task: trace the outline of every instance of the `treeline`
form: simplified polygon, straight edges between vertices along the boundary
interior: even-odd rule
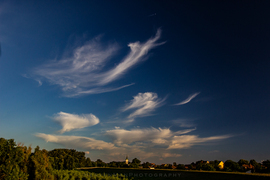
[[[177,164],[172,165],[170,164],[166,167],[169,169],[173,169],[173,167],[176,167],[176,169],[189,170],[198,170],[213,171],[217,171],[236,172],[242,172],[251,171],[253,174],[254,172],[261,173],[270,173],[270,161],[266,160],[261,163],[257,162],[253,159],[249,161],[247,160],[241,159],[237,162],[230,160],[225,161],[223,165],[219,165],[221,161],[216,160],[214,161],[205,161],[201,160],[196,162],[197,163],[192,162],[192,163],[187,165],[181,164],[175,165]],[[158,165],[157,168],[159,168]],[[165,167],[160,167],[163,168]]]
[[[135,158],[131,161],[127,165],[125,161],[120,162],[118,161],[113,161],[109,163],[106,163],[99,159],[94,162],[92,162],[87,166],[92,167],[108,167],[129,168],[143,168],[152,169],[150,168],[159,169],[169,169],[190,170],[195,170],[216,171],[238,172],[245,172],[250,170],[251,172],[266,173],[270,173],[270,160],[266,160],[260,163],[257,162],[253,159],[249,161],[247,160],[241,159],[237,162],[230,160],[225,161],[224,163],[221,161],[216,160],[214,161],[205,161],[201,160],[194,163],[193,161],[191,164],[178,164],[175,162],[172,164],[166,164],[156,165],[155,163],[145,162],[141,163],[140,159]]]
[[[79,152],[75,150],[71,149],[57,149],[50,151],[44,149],[42,150],[37,146],[32,153],[32,147],[27,147],[20,144],[17,145],[13,139],[7,140],[3,138],[0,138],[0,180],[6,180],[10,179],[31,180],[33,179],[38,180],[53,179],[53,170],[72,170],[76,168],[88,166],[92,166],[90,158],[86,158],[84,152]]]
[[[82,167],[119,167],[140,168],[171,169],[194,170],[221,171],[233,171],[244,172],[250,170],[253,172],[266,173],[270,173],[270,160],[263,161],[262,163],[258,163],[254,160],[246,161],[248,160],[241,159],[237,162],[230,160],[225,161],[225,164],[221,161],[200,161],[194,162],[188,165],[172,163],[174,164],[167,164],[157,165],[153,163],[146,162],[142,163],[139,159],[135,158],[127,164],[125,161],[120,162],[114,161],[106,163],[99,159],[96,161],[91,161],[90,158],[86,158],[84,152],[79,152],[73,149],[55,149],[51,151],[44,150],[40,150],[39,146],[36,147],[32,153],[32,147],[27,147],[20,144],[16,144],[14,140],[12,139],[7,140],[3,138],[0,138],[0,180],[11,180],[15,179],[26,180],[38,180],[55,179],[55,172],[59,172],[63,170],[71,170]]]

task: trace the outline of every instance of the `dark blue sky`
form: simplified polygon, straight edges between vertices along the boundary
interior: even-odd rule
[[[159,163],[188,163],[199,160],[225,160],[254,159],[258,161],[269,159],[268,154],[270,147],[267,143],[269,135],[270,89],[269,71],[270,65],[270,22],[269,1],[263,1],[142,1],[48,1],[44,2],[28,1],[0,1],[0,38],[2,49],[0,60],[0,136],[8,139],[13,138],[18,142],[47,149],[62,148],[73,148],[84,152],[93,160],[99,158],[107,162],[115,160],[124,160],[127,153],[132,158],[136,157],[144,161]]]

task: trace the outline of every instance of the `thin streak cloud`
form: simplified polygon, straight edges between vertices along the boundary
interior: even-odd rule
[[[64,93],[64,96],[71,97],[89,94],[96,94],[118,90],[131,85],[124,85],[120,87],[106,87],[106,86],[122,77],[136,64],[148,58],[147,55],[150,50],[165,43],[166,42],[157,43],[161,35],[161,30],[158,28],[156,35],[143,43],[137,42],[127,44],[130,49],[130,51],[127,56],[123,58],[121,62],[117,66],[106,71],[103,70],[106,65],[107,61],[115,55],[119,48],[117,44],[110,44],[105,47],[101,45],[100,38],[96,38],[91,41],[86,42],[83,46],[74,49],[72,55],[68,57],[64,57],[59,60],[54,60],[40,66],[33,70],[33,78],[41,84],[44,80],[54,85],[58,85]],[[67,55],[71,53],[63,53]]]
[[[232,137],[231,135],[213,136],[211,137],[201,138],[196,135],[183,135],[181,136],[174,136],[172,139],[171,143],[167,149],[186,149],[191,147],[195,145],[200,145],[207,142],[212,141],[214,141],[226,139]]]
[[[66,146],[64,147],[72,148],[76,147],[76,148],[88,150],[91,149],[101,150],[108,149],[110,150],[115,148],[114,144],[106,142],[101,140],[97,140],[92,138],[79,136],[71,136],[55,135],[40,133],[36,133],[35,136],[45,140],[47,142],[51,142],[60,144]]]
[[[201,93],[199,92],[197,93],[195,93],[191,95],[186,99],[185,100],[180,102],[181,103],[174,104],[177,105],[183,105],[188,103],[193,99],[199,94]]]

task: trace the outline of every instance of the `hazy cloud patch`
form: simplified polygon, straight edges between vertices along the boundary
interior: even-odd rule
[[[163,153],[162,156],[162,158],[175,157],[181,157],[182,155],[181,154],[171,153]]]
[[[177,120],[172,120],[172,123],[175,125],[177,125],[183,128],[187,128],[194,127],[197,125],[194,123],[194,119],[175,119]]]

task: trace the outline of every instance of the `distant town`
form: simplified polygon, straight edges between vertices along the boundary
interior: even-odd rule
[[[225,161],[225,162],[217,160],[213,161],[208,161],[200,160],[194,163],[193,161],[191,164],[176,164],[178,163],[174,162],[171,164],[161,164],[159,165],[154,163],[146,162],[141,163],[140,159],[135,158],[130,162],[128,158],[128,156],[127,155],[125,161],[120,162],[118,161],[113,161],[109,163],[101,162],[103,161],[99,159],[91,164],[89,167],[103,167],[136,168],[158,169],[170,169],[191,170],[195,170],[216,171],[239,172],[246,172],[250,173],[259,172],[269,172],[270,168],[270,160],[267,160],[260,163],[257,162],[253,159],[249,161],[247,160],[241,159],[237,162],[230,160]]]

